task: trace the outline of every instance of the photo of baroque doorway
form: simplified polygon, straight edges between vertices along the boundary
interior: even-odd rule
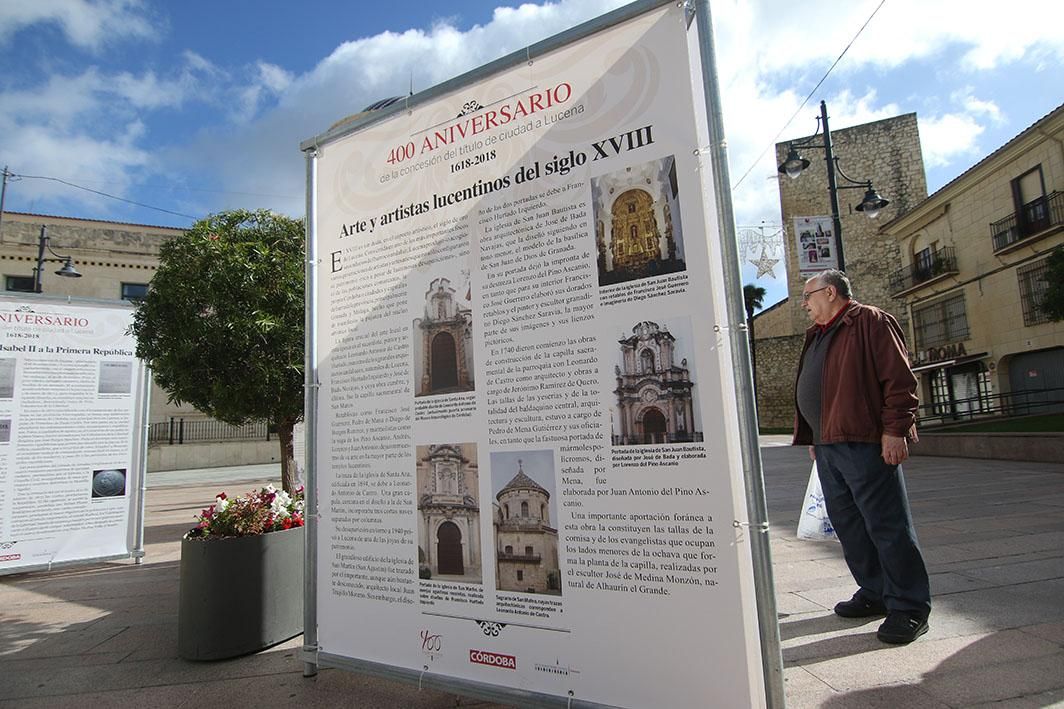
[[[475,379],[472,337],[473,315],[471,307],[472,287],[466,271],[461,271],[466,282],[461,290],[456,289],[449,278],[441,276],[432,279],[426,290],[416,296],[423,301],[422,316],[413,320],[413,355],[414,395],[418,397],[444,395],[475,390]]]
[[[702,443],[701,417],[694,393],[695,382],[691,378],[694,363],[689,358],[693,351],[693,330],[689,317],[667,318],[660,323],[643,321],[636,324],[629,335],[622,332],[614,352],[614,370],[615,374],[614,407],[611,414],[612,442],[614,446],[627,445]]]
[[[416,446],[419,578],[425,581],[445,581],[453,583],[482,583],[482,556],[480,531],[479,482],[477,447],[473,442],[457,443],[448,442]]]

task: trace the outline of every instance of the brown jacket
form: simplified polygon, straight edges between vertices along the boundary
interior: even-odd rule
[[[914,423],[918,404],[916,393],[917,381],[910,367],[902,330],[894,317],[878,308],[852,301],[847,310],[841,316],[824,361],[822,379],[821,439],[823,443],[856,442],[880,443],[883,433],[901,437],[907,436]],[[798,411],[795,394],[794,445],[812,445],[812,429]],[[805,354],[815,334],[817,325],[807,330],[799,368],[800,373]]]

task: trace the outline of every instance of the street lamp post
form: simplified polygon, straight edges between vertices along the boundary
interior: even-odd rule
[[[854,180],[843,172],[837,158],[834,154],[827,113],[826,102],[820,101],[820,123],[823,130],[823,143],[817,144],[813,142],[817,134],[804,141],[792,142],[789,146],[787,157],[779,167],[779,172],[795,179],[809,166],[810,162],[799,154],[798,148],[824,149],[827,169],[828,187],[835,239],[835,246],[839,270],[844,271],[845,266],[838,194],[839,189],[865,189],[865,196],[856,208],[870,218],[875,218],[881,209],[889,204],[889,200],[882,198],[873,187],[871,180]],[[842,177],[848,184],[838,185],[837,175]]]
[[[60,276],[78,278],[82,276],[74,267],[70,256],[61,256],[51,249],[48,243],[47,227],[42,225],[38,243],[38,252],[34,274],[34,293],[42,293],[43,264],[48,261],[63,262],[63,266],[54,273]],[[54,258],[45,258],[45,252],[46,248]]]

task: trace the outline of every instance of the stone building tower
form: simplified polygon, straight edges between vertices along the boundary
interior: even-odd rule
[[[891,297],[890,275],[902,266],[897,240],[879,232],[881,227],[927,198],[927,188],[916,114],[912,113],[848,128],[832,129],[833,151],[846,174],[858,180],[871,180],[878,192],[891,202],[874,220],[853,209],[862,199],[863,190],[839,190],[839,202],[846,270],[853,284],[856,300],[883,308],[894,315],[907,331],[907,316],[902,304]],[[805,331],[811,322],[801,307],[801,295],[804,282],[799,273],[797,246],[793,233],[795,217],[831,215],[824,150],[802,150],[810,165],[796,180],[780,174],[780,196],[788,279],[788,299],[756,315],[757,390],[759,423],[762,428],[791,428],[794,414],[793,383]],[[777,165],[785,160],[790,143],[806,139],[796,138],[776,144]]]
[[[417,389],[417,396],[431,395],[473,390],[475,385],[473,363],[472,332],[472,314],[470,308],[462,303],[447,277],[433,280],[425,294],[423,317],[415,320],[416,331],[420,334],[417,358],[418,369],[421,374]]]
[[[614,445],[628,445],[688,442],[702,440],[702,432],[694,430],[693,387],[686,358],[677,365],[674,360],[676,338],[666,329],[653,322],[645,321],[634,326],[632,336],[619,340],[623,365],[616,367],[616,387],[617,407],[614,420]]]
[[[497,588],[501,590],[561,594],[558,553],[558,530],[551,526],[549,502],[550,493],[525,474],[519,459],[517,473],[496,496],[494,528],[496,537]]]

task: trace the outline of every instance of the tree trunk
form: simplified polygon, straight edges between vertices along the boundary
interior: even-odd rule
[[[296,467],[294,457],[294,436],[293,432],[295,421],[291,419],[283,419],[276,424],[281,456],[281,482],[283,490],[289,494],[293,494],[297,486],[296,479]]]

